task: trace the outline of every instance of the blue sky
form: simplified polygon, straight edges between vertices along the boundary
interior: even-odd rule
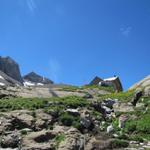
[[[5,56],[9,55],[17,61],[20,65],[21,71],[23,75],[31,71],[34,71],[40,74],[48,77],[58,83],[66,83],[78,85],[87,84],[95,75],[105,78],[115,75],[120,76],[124,87],[126,89],[139,80],[150,74],[150,0],[0,0],[0,55]]]

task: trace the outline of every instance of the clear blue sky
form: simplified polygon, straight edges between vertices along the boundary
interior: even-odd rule
[[[40,74],[48,77],[58,83],[62,82],[72,84],[79,85],[87,83],[96,75],[104,78],[116,75],[120,76],[124,87],[126,89],[135,82],[150,74],[150,0],[0,0],[0,55],[5,56],[9,55],[17,61],[20,65],[21,71],[23,75],[31,71],[34,71]]]

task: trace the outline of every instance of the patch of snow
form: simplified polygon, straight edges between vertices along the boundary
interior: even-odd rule
[[[35,86],[35,84],[29,81],[25,81],[23,84],[25,85],[23,86]]]
[[[42,83],[37,83],[37,85],[41,86],[45,85]]]
[[[78,110],[76,109],[68,109],[65,111],[69,112],[78,113]]]
[[[4,81],[4,79],[0,74],[0,79],[3,79]]]
[[[0,86],[5,86],[5,84],[1,82],[0,81]]]
[[[112,78],[107,78],[103,80],[105,81],[112,81],[117,79],[117,77],[110,77]]]

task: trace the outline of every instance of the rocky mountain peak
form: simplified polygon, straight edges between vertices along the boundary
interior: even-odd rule
[[[26,81],[32,82],[38,84],[38,83],[45,84],[54,84],[52,83],[54,82],[49,79],[39,75],[38,74],[34,72],[30,72],[30,73],[24,76],[23,79]]]
[[[12,58],[8,56],[6,57],[1,57],[0,55],[0,71],[4,72],[4,73],[15,80],[21,82],[19,83],[23,83],[23,80],[21,75],[19,66]]]

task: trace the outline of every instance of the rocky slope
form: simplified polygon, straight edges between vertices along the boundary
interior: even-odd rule
[[[0,143],[1,149],[9,148],[10,150],[14,149],[31,150],[96,150],[127,149],[131,148],[138,149],[150,149],[150,132],[149,128],[150,120],[150,97],[144,97],[133,91],[131,91],[120,93],[113,93],[110,88],[101,89],[100,87],[86,86],[81,87],[61,86],[59,84],[59,91],[64,93],[64,95],[51,96],[51,98],[40,98],[40,93],[37,98],[24,98],[18,97],[14,98],[12,97],[0,99],[0,136],[1,138]],[[135,105],[132,104],[132,101],[136,101]],[[138,101],[135,100],[138,98]],[[56,87],[58,91],[58,87]]]
[[[130,86],[130,90],[135,89],[142,89],[143,90],[145,95],[148,96],[150,96],[150,75],[146,77],[137,83],[135,84],[131,87]]]

